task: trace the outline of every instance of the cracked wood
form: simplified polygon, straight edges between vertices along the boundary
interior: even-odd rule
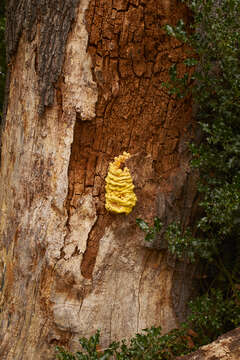
[[[111,341],[132,336],[137,330],[154,325],[161,325],[164,332],[177,325],[179,313],[183,313],[188,293],[180,304],[173,298],[179,295],[174,286],[174,258],[170,267],[166,250],[159,250],[158,240],[148,249],[143,240],[143,235],[136,227],[135,217],[141,217],[150,222],[157,214],[166,224],[176,218],[181,218],[186,226],[195,216],[194,205],[196,201],[195,176],[190,172],[187,142],[194,134],[194,123],[191,116],[191,99],[175,101],[161,86],[161,82],[166,80],[171,62],[184,60],[186,49],[176,40],[168,38],[161,29],[164,24],[177,22],[179,18],[189,19],[189,12],[180,1],[126,0],[117,1],[101,0],[82,0],[76,9],[76,16],[67,38],[61,75],[51,74],[47,88],[52,94],[47,100],[48,105],[40,118],[38,111],[42,100],[39,91],[39,53],[35,51],[41,47],[44,26],[48,28],[44,14],[48,17],[57,1],[53,0],[49,9],[42,1],[42,21],[37,24],[35,36],[28,39],[27,30],[18,33],[20,37],[13,53],[7,116],[3,136],[3,164],[1,170],[1,253],[4,284],[1,294],[2,311],[1,316],[0,352],[2,360],[19,360],[23,357],[36,360],[51,359],[55,343],[77,349],[79,336],[91,336],[98,328],[102,328],[102,346],[107,346]],[[138,202],[130,216],[107,214],[104,207],[104,182],[109,162],[125,150],[133,155],[128,165],[133,176]],[[60,19],[64,16],[64,6],[58,8]],[[19,18],[29,18],[19,10]],[[185,290],[191,286],[191,281],[186,281]],[[52,43],[57,25],[49,42]],[[29,1],[30,11],[35,3]],[[181,74],[185,70],[179,66]]]

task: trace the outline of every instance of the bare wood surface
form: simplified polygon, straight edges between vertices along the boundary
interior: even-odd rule
[[[220,337],[215,341],[207,345],[202,347],[197,351],[191,354],[181,357],[176,358],[179,360],[240,360],[240,328],[238,328],[225,334]]]

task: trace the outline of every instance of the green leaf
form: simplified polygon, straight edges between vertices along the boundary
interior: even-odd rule
[[[160,232],[161,229],[163,225],[162,223],[158,217],[155,217],[154,220],[154,226],[155,230],[157,233]]]
[[[146,232],[149,230],[149,226],[143,219],[139,218],[138,219],[137,217],[136,222],[140,229]]]

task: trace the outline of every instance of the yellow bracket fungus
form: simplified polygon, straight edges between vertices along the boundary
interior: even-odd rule
[[[105,197],[105,208],[109,211],[115,213],[124,213],[129,214],[132,210],[136,203],[137,198],[133,190],[134,188],[131,175],[129,170],[127,167],[121,168],[124,163],[127,159],[131,157],[130,153],[125,152],[119,156],[114,158],[114,162],[110,162],[108,173],[106,179],[105,177],[106,184],[105,188],[106,192]]]

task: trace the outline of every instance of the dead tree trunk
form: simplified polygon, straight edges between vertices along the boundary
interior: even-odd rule
[[[177,358],[180,360],[240,360],[240,327],[234,330],[225,334],[212,343],[202,347],[197,351],[191,354]]]
[[[160,324],[165,332],[174,327],[184,315],[186,302],[191,290],[191,280],[187,268],[170,258],[160,238],[150,247],[145,246],[143,233],[135,227],[137,216],[151,222],[154,216],[159,216],[165,225],[178,218],[186,225],[191,222],[195,212],[195,181],[189,167],[188,142],[194,134],[190,99],[176,101],[160,84],[168,78],[168,69],[173,62],[179,62],[185,57],[185,49],[177,40],[169,39],[161,28],[166,23],[176,23],[179,18],[188,19],[188,11],[180,1],[156,0],[53,0],[47,3],[42,0],[11,0],[8,6],[8,23],[7,30],[9,74],[7,112],[2,134],[1,203],[1,313],[0,356],[1,360],[40,359],[54,359],[54,344],[64,345],[74,349],[79,335],[89,336],[101,327],[103,346],[116,339],[130,336],[143,328]],[[130,215],[109,214],[104,208],[105,182],[109,162],[124,151],[131,153],[130,167],[138,200]]]

